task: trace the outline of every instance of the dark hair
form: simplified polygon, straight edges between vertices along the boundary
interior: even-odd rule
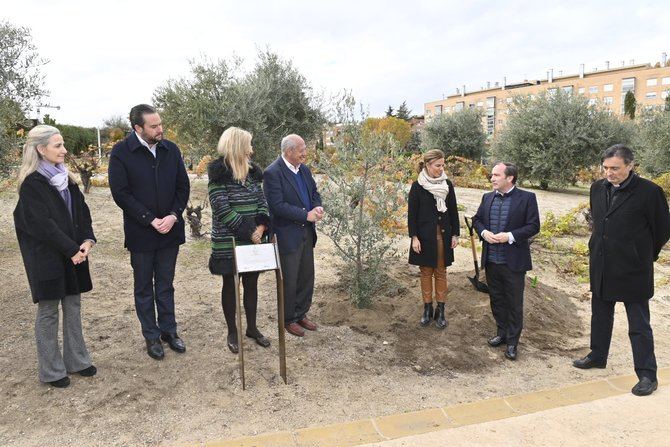
[[[611,146],[605,150],[602,156],[601,161],[602,162],[606,159],[613,157],[618,157],[622,159],[627,165],[634,161],[634,156],[632,150],[626,146],[622,144],[616,144]]]
[[[498,162],[493,165],[494,167],[502,163],[505,167],[504,173],[505,177],[512,176],[513,178],[512,183],[515,185],[518,177],[518,170],[517,166],[511,163],[505,162]]]
[[[444,152],[439,149],[431,149],[423,154],[423,160],[419,162],[418,167],[418,172],[420,172],[424,169],[427,164],[439,159],[444,159],[445,157]]]
[[[145,122],[144,115],[157,113],[156,109],[150,105],[144,104],[140,104],[133,107],[130,112],[129,119],[131,126],[135,131],[135,125],[141,126],[142,128]]]

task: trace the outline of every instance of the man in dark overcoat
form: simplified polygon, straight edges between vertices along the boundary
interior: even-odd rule
[[[281,156],[267,167],[263,175],[263,188],[269,208],[272,227],[277,239],[283,276],[285,305],[285,327],[287,332],[300,337],[304,336],[304,330],[317,330],[316,324],[309,319],[307,315],[311,306],[314,287],[314,256],[313,252],[317,239],[315,223],[323,218],[324,213],[319,192],[310,170],[305,164],[307,149],[304,141],[300,136],[293,134],[283,138],[281,144]]]
[[[491,177],[493,191],[483,195],[481,203],[476,214],[473,218],[473,225],[483,241],[481,264],[485,269],[493,315],[497,326],[497,333],[487,341],[490,346],[496,347],[506,343],[505,357],[511,360],[516,360],[518,352],[518,344],[523,325],[523,298],[526,272],[532,269],[529,239],[540,231],[539,213],[535,194],[516,187],[518,168],[510,163],[498,163],[493,167]]]
[[[135,306],[147,347],[148,355],[155,359],[163,359],[164,352],[161,340],[165,341],[176,352],[185,352],[185,344],[178,335],[175,314],[173,282],[179,246],[185,242],[185,226],[182,214],[187,204],[190,190],[189,181],[180,151],[174,143],[163,138],[163,130],[160,116],[154,108],[145,103],[131,108],[130,119],[133,130],[125,139],[114,146],[109,160],[109,179],[110,189],[115,202],[123,211],[125,240],[124,245],[130,252],[131,264],[133,269]]]
[[[649,299],[654,295],[654,263],[658,258],[661,249],[670,237],[670,217],[667,200],[661,188],[652,182],[640,177],[634,172],[633,153],[628,147],[618,144],[607,149],[603,154],[602,163],[604,178],[593,183],[590,192],[590,207],[593,220],[593,231],[589,242],[590,262],[590,284],[592,295],[592,305],[590,354],[573,362],[574,367],[585,369],[594,368],[605,368],[611,340],[616,302],[623,302],[626,308],[635,369],[639,382],[631,389],[634,395],[650,395],[657,387],[657,366],[654,351],[653,335],[650,323]]]

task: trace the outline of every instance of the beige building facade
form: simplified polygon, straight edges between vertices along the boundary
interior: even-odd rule
[[[464,87],[457,89],[457,94],[438,100],[425,103],[424,111],[427,122],[439,114],[450,113],[466,108],[480,108],[483,113],[483,126],[488,136],[492,137],[501,130],[509,114],[508,109],[515,96],[532,96],[545,92],[551,92],[559,90],[585,96],[591,104],[597,105],[617,115],[623,115],[624,96],[631,90],[635,96],[638,110],[649,107],[662,106],[670,90],[670,61],[666,61],[664,53],[663,61],[654,65],[648,64],[630,65],[585,73],[583,63],[580,67],[579,74],[553,77],[552,70],[547,72],[547,78],[542,80],[525,81],[520,83],[489,86],[478,91],[466,92]]]

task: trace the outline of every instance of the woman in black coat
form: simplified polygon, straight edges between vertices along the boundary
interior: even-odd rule
[[[426,152],[420,165],[418,179],[411,185],[408,201],[408,227],[411,244],[408,263],[420,266],[422,299],[424,304],[424,309],[420,324],[426,326],[435,318],[437,328],[444,329],[447,325],[445,314],[445,305],[447,289],[446,267],[452,265],[454,258],[453,249],[457,246],[460,229],[456,198],[453,185],[444,172],[445,160],[442,150],[435,149]],[[433,279],[435,284],[435,299],[438,308],[433,313]]]
[[[56,127],[41,125],[30,130],[24,149],[23,161],[19,174],[19,199],[14,212],[14,219],[17,236],[33,300],[38,306],[35,327],[35,331],[40,380],[56,387],[67,387],[70,382],[67,372],[76,373],[82,376],[93,376],[97,372],[91,361],[83,338],[80,311],[80,294],[91,290],[92,286],[87,257],[95,242],[90,213],[79,188],[70,176],[64,162],[66,151],[62,137]],[[59,323],[59,303],[63,313],[63,351],[61,355],[58,339]]]

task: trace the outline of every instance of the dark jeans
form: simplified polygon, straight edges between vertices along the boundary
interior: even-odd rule
[[[525,285],[525,272],[516,272],[512,271],[504,264],[496,264],[488,262],[485,269],[489,292],[492,312],[497,325],[497,334],[506,340],[507,345],[514,346],[518,344],[523,325],[523,296]]]
[[[647,377],[652,380],[657,380],[657,366],[654,351],[654,345],[652,329],[650,323],[649,300],[639,302],[624,302],[628,321],[630,342],[632,347],[635,370],[638,378]],[[611,341],[614,318],[615,302],[604,300],[594,295],[592,299],[591,336],[591,352],[590,356],[594,361],[603,363],[607,361]]]
[[[314,270],[313,237],[311,229],[306,229],[299,247],[295,252],[287,254],[280,254],[280,259],[282,270],[284,286],[285,314],[285,324],[294,323],[304,318],[310,309],[312,301],[314,285]]]
[[[161,333],[170,334],[176,333],[177,329],[174,307],[174,291],[173,282],[179,245],[173,246],[153,251],[141,252],[131,252],[131,264],[133,268],[135,305],[137,314],[141,325],[143,336],[147,339],[158,339]],[[156,321],[156,309],[158,314],[158,318]]]

